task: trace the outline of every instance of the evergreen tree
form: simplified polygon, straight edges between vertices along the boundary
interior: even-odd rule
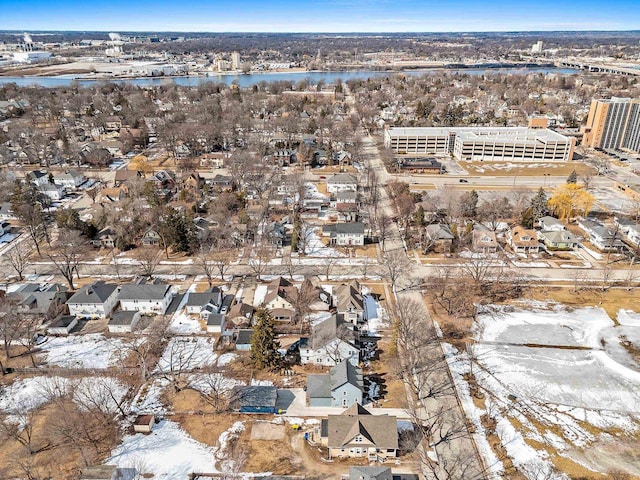
[[[273,368],[277,367],[281,359],[279,351],[280,345],[276,338],[273,318],[268,310],[264,309],[258,309],[255,315],[255,324],[251,341],[251,361],[254,367],[258,369]]]
[[[567,178],[566,183],[569,184],[576,184],[577,182],[577,174],[575,170],[571,172]]]
[[[547,195],[543,188],[540,188],[536,194],[531,200],[531,205],[530,203],[532,221],[533,225],[540,218],[549,214],[548,200]]]

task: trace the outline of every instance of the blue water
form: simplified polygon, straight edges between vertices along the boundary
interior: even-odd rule
[[[184,86],[196,86],[203,82],[223,83],[228,85],[235,83],[241,87],[250,87],[261,82],[284,81],[298,82],[307,78],[312,85],[322,80],[326,83],[333,83],[339,80],[363,79],[396,75],[399,72],[364,71],[324,72],[298,72],[266,73],[231,75],[216,75],[208,77],[201,76],[141,78],[110,80],[112,81],[128,83],[140,86],[156,86],[169,83]],[[527,68],[479,69],[428,69],[403,71],[402,74],[411,76],[439,73],[479,75],[487,73],[509,73],[514,74],[545,73],[553,73],[567,75],[578,73],[577,70],[565,68],[545,67],[531,67]],[[41,77],[0,77],[0,84],[15,83],[20,86],[34,86],[51,87],[68,86],[75,79],[70,76],[63,76],[51,77],[43,76]],[[86,86],[107,80],[75,80],[79,85]]]

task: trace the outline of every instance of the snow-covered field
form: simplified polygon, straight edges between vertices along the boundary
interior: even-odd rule
[[[218,355],[213,352],[213,339],[208,337],[175,337],[170,340],[157,365],[156,370],[161,372],[176,371],[188,371],[203,367],[215,365]]]
[[[547,472],[549,478],[568,478],[562,474],[552,474],[549,449],[580,463],[588,469],[598,470],[600,463],[597,459],[586,460],[582,453],[600,440],[617,441],[607,431],[616,430],[618,436],[638,431],[640,418],[640,367],[621,345],[623,340],[640,347],[640,315],[620,310],[616,324],[603,309],[593,307],[573,309],[556,304],[532,304],[528,309],[492,305],[484,307],[479,311],[474,333],[477,342],[473,348],[473,358],[448,346],[449,362],[466,411],[477,430],[482,431],[480,416],[485,412],[496,421],[495,430],[512,461],[530,478],[536,478],[540,471]],[[481,367],[474,366],[473,373],[485,396],[485,410],[477,408],[471,400],[468,386],[461,376],[471,371],[471,361]],[[479,448],[486,451],[486,445],[479,441]]]
[[[125,468],[135,468],[139,471],[153,474],[156,479],[188,479],[191,472],[216,472],[215,448],[207,446],[195,440],[190,436],[175,422],[164,420],[157,424],[150,435],[140,434],[132,435],[125,438],[117,448],[113,450],[111,456],[105,463]]]
[[[73,399],[81,405],[88,401],[95,402],[117,412],[117,406],[124,398],[129,389],[117,380],[109,377],[87,377],[70,380],[62,377],[47,377],[41,376],[18,379],[9,385],[0,388],[0,411],[9,413],[14,412],[23,412],[35,409],[49,402],[55,398],[68,393],[73,389]]]
[[[114,338],[107,338],[100,334],[86,334],[61,337],[51,337],[41,345],[44,361],[48,364],[68,368],[88,368],[103,369],[119,365],[129,352],[124,346],[122,340]]]
[[[192,316],[183,310],[173,317],[169,326],[169,331],[173,333],[184,334],[189,334],[202,333],[202,329],[198,317],[195,315]]]
[[[307,238],[307,243],[305,246],[305,254],[310,256],[317,257],[331,257],[342,258],[347,256],[343,253],[338,251],[332,248],[325,246],[318,234],[314,231],[315,232],[309,234]]]

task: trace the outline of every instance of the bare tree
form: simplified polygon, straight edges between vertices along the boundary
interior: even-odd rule
[[[133,353],[137,362],[137,366],[140,370],[140,377],[143,382],[150,378],[150,366],[154,360],[161,356],[167,339],[167,322],[163,321],[156,321],[144,332],[141,330],[136,330],[130,335],[123,339],[123,344],[124,348]]]
[[[79,265],[84,253],[87,242],[77,230],[62,230],[56,242],[52,245],[51,252],[47,256],[61,275],[64,277],[68,284],[70,289],[74,289],[73,279],[75,273],[79,278]]]
[[[31,242],[27,240],[19,241],[5,254],[9,263],[18,276],[18,280],[22,282],[24,273],[31,263],[29,258],[32,249]]]
[[[142,275],[150,279],[154,274],[158,266],[160,261],[161,253],[160,249],[152,247],[142,247],[137,250],[136,255],[136,259],[138,260],[141,270]]]
[[[254,249],[249,260],[248,265],[251,271],[256,275],[256,278],[259,282],[262,274],[263,275],[268,267],[269,261],[275,257],[275,250],[272,246],[261,245]]]
[[[0,432],[7,437],[16,441],[25,448],[28,454],[32,455],[48,449],[52,446],[51,442],[35,434],[35,424],[36,410],[23,406],[9,415],[0,415]]]
[[[404,277],[408,277],[411,270],[411,262],[407,256],[403,249],[397,249],[386,253],[382,259],[382,266],[386,276],[394,291],[400,279]]]

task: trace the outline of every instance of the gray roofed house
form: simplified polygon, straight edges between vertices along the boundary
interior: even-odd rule
[[[47,333],[51,335],[66,335],[70,333],[73,328],[77,325],[77,319],[75,316],[67,315],[61,315],[49,323],[47,327]]]
[[[356,191],[358,183],[356,177],[350,174],[343,173],[335,174],[326,180],[327,192],[331,193],[335,193],[342,190],[347,190]]]
[[[567,230],[554,230],[550,231],[540,231],[537,233],[538,239],[542,241],[547,248],[554,250],[572,250],[579,243],[577,238],[572,233]]]
[[[361,404],[363,397],[363,390],[364,386],[363,379],[362,370],[344,359],[331,369],[329,374],[313,375],[308,375],[307,380],[307,392],[310,406],[326,406],[347,408],[356,403]]]
[[[19,306],[23,309],[21,313],[25,313],[47,317],[52,317],[56,315],[59,307],[66,301],[70,294],[67,292],[67,288],[59,283],[42,285],[38,284],[25,284],[15,291],[6,295],[9,297],[17,300]]]
[[[277,388],[274,386],[234,386],[231,393],[230,406],[233,410],[243,413],[276,413],[277,393]]]
[[[151,313],[164,314],[172,300],[171,286],[166,284],[144,283],[139,283],[135,284],[129,284],[123,285],[120,289],[119,298],[122,310],[134,310]]]
[[[219,313],[211,313],[207,318],[206,328],[208,333],[221,333],[224,328],[226,320],[226,315]]]
[[[425,227],[424,233],[423,248],[423,252],[434,251],[443,253],[450,252],[454,237],[448,225],[444,224],[433,224]]]
[[[394,474],[390,467],[355,466],[351,466],[349,472],[349,480],[418,480],[419,476],[415,474],[401,473]]]
[[[204,307],[210,304],[219,307],[222,305],[222,291],[217,287],[213,287],[203,293],[189,292],[185,306],[187,313],[193,314],[200,313]]]
[[[538,219],[537,223],[540,228],[544,231],[561,231],[566,230],[566,226],[561,221],[554,217],[550,216],[543,216]]]
[[[359,349],[355,343],[355,334],[351,323],[344,321],[343,316],[338,314],[334,314],[329,318],[313,326],[310,338],[301,338],[300,343],[300,356],[302,364],[313,364],[327,366],[334,366],[343,360],[347,360],[356,366],[359,362]]]
[[[398,446],[398,437],[397,420],[395,416],[385,415],[373,415],[366,409],[359,404],[355,404],[339,415],[329,415],[326,424],[326,438],[321,439],[322,443],[328,447],[329,459],[337,457],[364,457],[371,461],[383,461],[396,457]]]
[[[107,317],[116,305],[118,294],[118,285],[101,281],[97,281],[91,285],[79,288],[77,292],[66,302],[71,315],[82,317]]]
[[[364,298],[360,291],[360,285],[357,281],[353,281],[335,287],[333,299],[338,313],[343,316],[346,321],[356,324],[364,320]]]
[[[236,350],[245,351],[251,351],[251,341],[253,334],[253,329],[241,329],[236,332],[235,338],[235,346]]]
[[[365,229],[364,224],[360,222],[354,222],[350,223],[340,223],[322,226],[323,235],[330,237],[330,244],[341,246],[360,246],[364,245]]]

